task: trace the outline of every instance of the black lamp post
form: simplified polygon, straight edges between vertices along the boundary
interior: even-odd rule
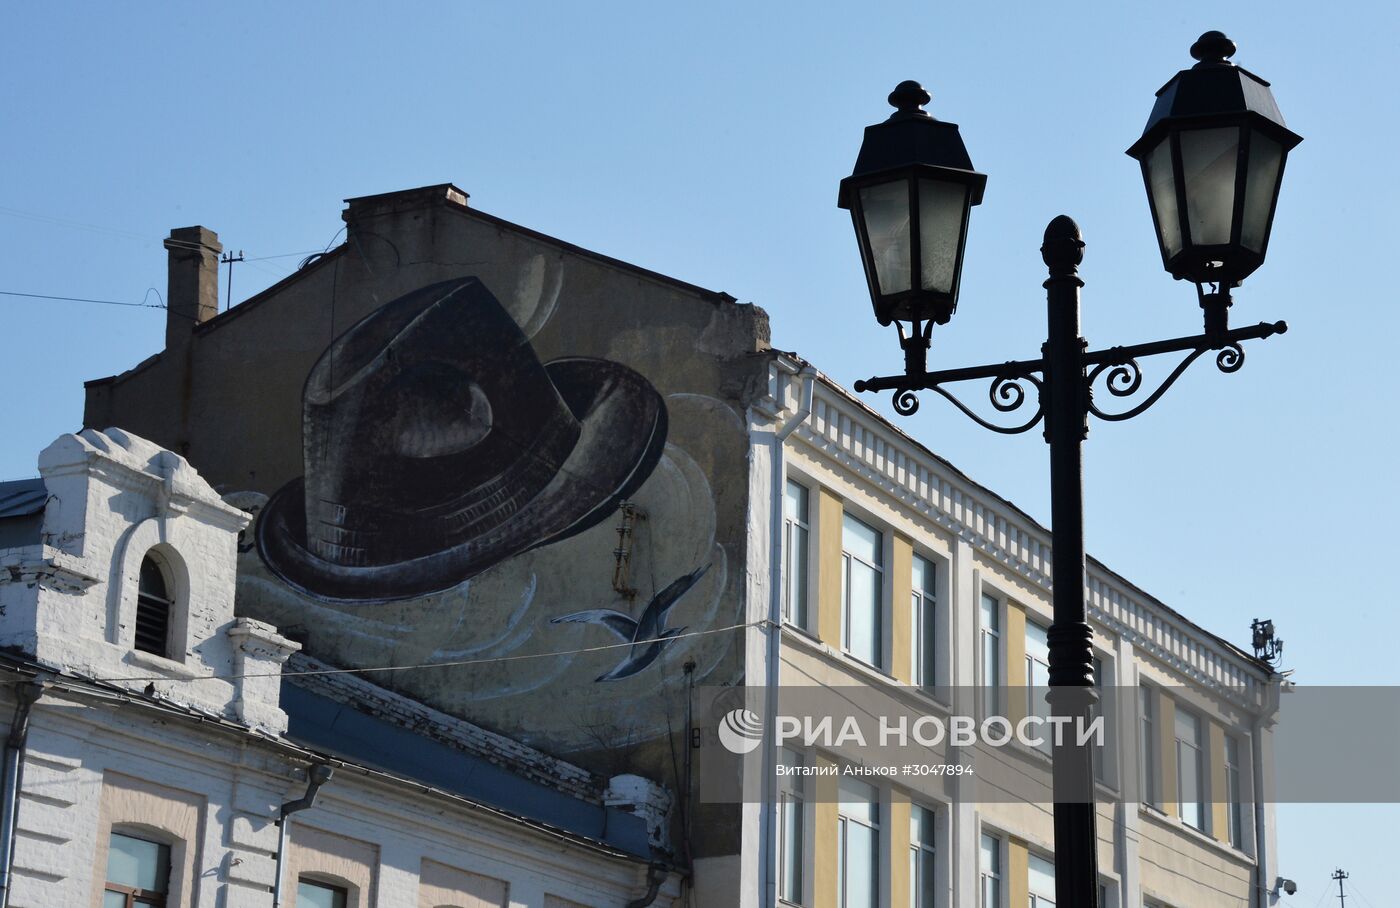
[[[981,425],[1006,435],[1027,432],[1043,421],[1051,456],[1053,624],[1049,632],[1049,702],[1054,713],[1074,723],[1088,720],[1094,704],[1091,630],[1086,620],[1081,451],[1090,413],[1109,422],[1129,419],[1150,408],[1197,358],[1213,350],[1220,371],[1231,374],[1244,364],[1243,341],[1285,332],[1284,321],[1229,329],[1230,290],[1263,263],[1286,153],[1302,139],[1286,128],[1266,82],[1229,62],[1236,46],[1220,32],[1206,32],[1191,49],[1198,64],[1177,74],[1161,91],[1143,135],[1128,152],[1141,162],[1164,265],[1173,276],[1196,282],[1205,322],[1205,333],[1090,352],[1079,327],[1079,267],[1085,247],[1075,221],[1062,215],[1049,222],[1040,252],[1047,267],[1048,337],[1039,359],[929,372],[924,368],[933,325],[946,323],[955,309],[969,209],[980,202],[986,177],[974,171],[954,125],[937,122],[919,109],[930,98],[916,82],[901,82],[889,100],[899,110],[886,122],[868,128],[853,175],[842,182],[839,205],[851,210],[877,318],[883,326],[895,320],[905,354],[905,373],[855,382],[857,392],[895,390],[895,410],[906,416],[918,410],[917,390],[936,391]],[[1052,750],[1057,905],[1095,908],[1098,884],[1092,751],[1070,734]],[[971,380],[990,380],[989,401],[999,413],[1012,413],[1027,403],[1027,384],[1035,389],[1036,410],[1024,422],[1006,426],[983,419],[944,386]],[[1143,387],[1139,357],[1172,352],[1186,353],[1154,390],[1121,411],[1103,410],[1092,397],[1099,378],[1110,396],[1129,399]]]

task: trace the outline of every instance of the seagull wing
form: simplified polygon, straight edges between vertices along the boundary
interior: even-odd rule
[[[550,619],[550,624],[571,623],[592,623],[602,625],[626,642],[634,641],[638,626],[637,622],[627,615],[614,610],[604,609],[595,609],[578,612]]]
[[[643,647],[634,646],[628,652],[628,656],[613,669],[595,679],[596,682],[620,680],[636,674],[651,665],[671,642],[674,637],[684,632],[686,627],[666,631],[657,640]]]
[[[675,580],[657,594],[646,607],[639,622],[643,632],[639,635],[644,639],[660,636],[660,631],[664,628],[667,613],[699,580],[712,565],[708,563]]]

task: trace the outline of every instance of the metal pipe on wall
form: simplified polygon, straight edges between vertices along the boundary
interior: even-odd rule
[[[42,682],[31,681],[16,688],[16,706],[5,745],[2,814],[0,814],[0,908],[9,905],[20,780],[32,708],[45,691]]]
[[[283,804],[280,810],[278,822],[278,841],[273,892],[273,908],[280,908],[282,901],[285,857],[291,814],[312,807],[320,787],[330,780],[334,772],[329,765],[317,763],[307,768],[307,789],[302,797]]]
[[[796,374],[802,381],[797,410],[774,430],[773,441],[770,517],[770,597],[766,659],[765,716],[767,721],[774,721],[778,711],[778,690],[780,681],[781,629],[783,623],[782,564],[785,491],[785,441],[807,419],[812,409],[816,371],[810,366],[805,366]],[[775,736],[769,735],[764,748],[764,769],[760,825],[760,877],[762,881],[763,905],[769,908],[777,905],[777,799],[775,789],[778,752]]]

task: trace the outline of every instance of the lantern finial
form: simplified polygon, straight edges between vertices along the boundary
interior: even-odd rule
[[[1203,33],[1190,49],[1191,56],[1198,61],[1197,66],[1224,65],[1235,65],[1228,62],[1228,58],[1234,55],[1238,46],[1221,31],[1212,30]]]
[[[888,102],[897,109],[895,114],[891,115],[891,120],[917,116],[931,119],[930,115],[922,109],[931,99],[930,94],[923,88],[919,82],[912,80],[907,80],[900,83],[888,97]]]

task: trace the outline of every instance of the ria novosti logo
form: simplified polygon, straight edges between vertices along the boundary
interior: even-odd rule
[[[746,755],[755,750],[761,743],[763,734],[763,721],[755,712],[741,707],[729,711],[721,719],[718,726],[718,736],[722,745],[733,754]]]

